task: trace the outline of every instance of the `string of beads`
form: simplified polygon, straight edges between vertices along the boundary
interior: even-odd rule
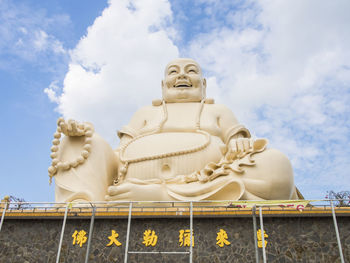
[[[75,160],[71,161],[65,161],[59,160],[58,155],[60,140],[62,132],[61,125],[64,120],[63,118],[59,118],[57,122],[57,128],[54,134],[54,139],[52,142],[53,146],[51,148],[51,152],[50,156],[52,159],[51,165],[48,169],[50,180],[49,178],[50,185],[52,182],[52,178],[56,175],[57,171],[61,169],[67,171],[71,169],[71,168],[75,168],[84,163],[89,156],[91,151],[91,144],[93,132],[93,128],[88,125],[78,124],[78,128],[79,128],[81,132],[80,136],[85,136],[84,145],[80,154]]]
[[[156,128],[149,132],[135,137],[124,145],[120,147],[120,160],[123,165],[119,170],[118,178],[114,180],[114,185],[120,184],[124,179],[127,172],[128,166],[131,163],[135,163],[150,160],[160,159],[170,157],[187,154],[192,153],[203,150],[209,145],[211,140],[211,136],[205,131],[200,129],[200,117],[203,109],[204,101],[203,99],[200,104],[199,110],[196,117],[196,132],[202,134],[206,137],[205,143],[199,146],[193,148],[180,151],[173,152],[144,157],[137,158],[131,159],[124,159],[123,155],[127,147],[132,143],[146,136],[152,135],[160,132],[165,122],[167,121],[168,115],[166,104],[163,100],[162,102],[163,110],[163,117],[159,124]]]

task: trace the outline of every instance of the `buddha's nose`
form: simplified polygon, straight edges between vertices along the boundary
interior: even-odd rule
[[[178,77],[180,79],[186,79],[187,77],[185,73],[183,72],[181,72]]]

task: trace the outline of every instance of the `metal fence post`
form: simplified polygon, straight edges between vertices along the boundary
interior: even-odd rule
[[[191,200],[190,205],[190,249],[189,262],[192,263],[193,257],[193,246],[192,248],[193,240],[193,203]]]
[[[265,243],[264,232],[263,221],[262,212],[262,208],[260,205],[259,209],[260,223],[261,234],[262,240],[263,257],[263,262],[266,263],[266,258]]]
[[[89,231],[88,240],[87,248],[86,252],[85,263],[88,263],[89,258],[89,254],[91,243],[93,231],[94,226],[95,212],[96,209],[94,205],[93,204],[92,210],[92,214],[90,223],[90,227]]]
[[[3,211],[0,224],[0,231],[1,231],[3,223],[5,216],[6,211],[8,204],[9,203],[5,203],[3,210]]]
[[[65,211],[63,223],[61,233],[60,240],[59,244],[58,251],[56,259],[56,263],[59,263],[61,250],[62,245],[63,241],[64,234],[66,223],[67,216],[68,212],[69,203],[67,203]]]
[[[259,263],[259,255],[258,251],[257,234],[257,230],[256,213],[256,206],[255,204],[252,208],[253,225],[253,233],[254,243],[256,259],[256,263]]]
[[[330,204],[331,202],[332,213],[334,225],[335,230],[336,234],[337,241],[339,250],[340,257],[341,263],[342,263],[346,262],[344,260],[342,249],[339,233],[336,217],[335,212],[333,201],[331,199]]]
[[[132,207],[133,203],[131,202],[130,201],[129,210],[128,220],[127,231],[126,243],[125,250],[125,255],[124,262],[127,263],[128,259],[128,249],[129,241],[130,231],[131,221]]]

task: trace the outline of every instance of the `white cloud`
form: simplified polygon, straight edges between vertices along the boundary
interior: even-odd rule
[[[229,105],[243,122],[259,137],[269,137],[272,146],[280,149],[289,155],[293,162],[297,177],[297,183],[307,188],[308,177],[320,185],[350,188],[350,180],[345,180],[346,184],[336,184],[335,176],[344,179],[350,165],[343,161],[345,156],[350,157],[350,149],[337,150],[342,145],[348,145],[350,141],[349,113],[350,85],[349,75],[350,63],[350,36],[349,32],[350,18],[347,13],[350,7],[350,1],[286,1],[269,0],[249,3],[243,11],[226,17],[230,21],[237,24],[226,27],[215,28],[207,34],[203,34],[193,40],[187,52],[199,60],[211,76],[216,76],[216,94],[220,101]],[[337,173],[333,174],[334,166],[337,166]]]
[[[62,95],[54,88],[49,88],[45,91],[52,101],[59,101],[59,111],[67,118],[93,122],[98,132],[115,146],[116,142],[115,130],[126,124],[137,107],[150,103],[153,98],[160,97],[160,82],[165,64],[180,53],[171,39],[181,42],[180,32],[191,40],[188,48],[179,51],[184,55],[197,59],[208,76],[207,95],[222,103],[229,105],[243,123],[247,125],[255,136],[270,138],[271,147],[279,148],[290,157],[296,172],[296,181],[306,196],[311,198],[324,197],[319,192],[333,189],[344,190],[350,188],[350,181],[346,179],[350,166],[347,161],[350,157],[349,141],[350,125],[350,62],[350,36],[349,32],[350,18],[347,13],[350,7],[350,1],[283,1],[273,0],[240,2],[239,8],[232,12],[224,10],[232,7],[231,1],[203,1],[199,4],[194,4],[198,9],[186,11],[175,1],[177,13],[172,14],[169,2],[160,0],[121,1],[113,0],[71,52],[71,61],[64,82]],[[196,30],[193,34],[182,27],[182,22]],[[190,12],[196,17],[190,18],[186,12]],[[202,24],[190,23],[198,19]],[[197,14],[197,10],[202,10],[204,14]]]
[[[116,1],[110,1],[110,4],[88,29],[87,35],[83,37],[71,52],[71,60],[68,71],[64,80],[63,93],[57,98],[49,87],[46,91],[53,101],[59,100],[58,110],[67,118],[71,118],[81,121],[89,121],[95,124],[96,130],[113,145],[117,144],[116,130],[129,121],[132,112],[135,112],[138,107],[151,104],[152,99],[161,97],[161,81],[166,63],[178,56],[178,50],[166,32],[170,31],[173,35],[174,30],[169,26],[172,16],[169,2],[163,0],[131,1]]]
[[[60,89],[57,81],[53,81],[49,86],[49,87],[44,89],[44,93],[46,93],[50,101],[58,104],[59,102],[59,97],[58,93]]]
[[[48,36],[47,33],[42,30],[41,30],[34,32],[33,46],[34,44],[35,49],[40,50],[46,49],[47,44],[48,40]]]
[[[48,17],[45,9],[36,9],[34,13],[31,7],[23,3],[14,3],[8,0],[2,0],[0,7],[0,68],[9,71],[15,70],[23,64],[27,63],[39,65],[42,70],[47,71],[53,71],[57,70],[52,65],[66,58],[66,51],[61,41],[55,37],[54,31],[58,28],[64,29],[70,22],[68,15],[52,15]]]

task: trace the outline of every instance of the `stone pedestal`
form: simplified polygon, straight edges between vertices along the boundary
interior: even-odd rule
[[[313,213],[305,211],[300,213],[294,213],[283,212],[264,216],[264,229],[268,236],[266,249],[268,262],[340,262],[338,247],[331,213]],[[256,235],[253,229],[252,215],[248,211],[244,212],[226,213],[218,212],[213,209],[212,213],[195,214],[193,220],[194,237],[193,262],[255,262],[255,254],[254,239]],[[35,213],[31,215],[20,213],[14,214],[8,213],[5,218],[0,236],[0,262],[55,262],[63,220],[62,213],[55,216]],[[92,237],[88,237],[90,222],[89,215],[84,216],[78,213],[69,213],[65,230],[61,253],[60,262],[84,262],[87,246],[87,241],[81,246],[77,244],[73,245],[73,232],[84,230],[87,238],[92,238],[89,258],[89,262],[123,262],[126,242],[127,226],[127,213],[111,213],[97,213]],[[129,247],[129,251],[189,251],[189,247],[180,246],[179,239],[179,231],[189,229],[189,215],[171,215],[159,212],[157,216],[152,213],[132,217]],[[189,255],[169,254],[129,254],[129,262],[189,262]],[[340,237],[346,262],[350,262],[350,214],[345,213],[337,216]],[[144,231],[153,229],[158,237],[156,246],[144,246]],[[227,233],[227,240],[231,244],[220,247],[215,243],[221,228]],[[107,246],[113,229],[118,235],[117,240],[122,244]],[[260,258],[263,250],[259,249]]]

